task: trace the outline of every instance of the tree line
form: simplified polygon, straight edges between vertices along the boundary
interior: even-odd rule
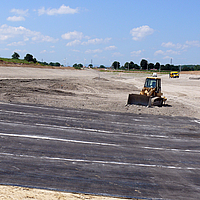
[[[42,65],[58,66],[60,66],[62,65],[58,62],[53,63],[55,62],[49,62],[51,63],[37,61],[37,59],[33,57],[34,56],[30,54],[26,54],[26,57],[25,55],[24,60],[28,61],[29,62],[38,63]],[[20,55],[16,52],[14,52],[12,56],[12,59],[19,59]]]
[[[148,61],[144,59],[142,59],[140,63],[140,65],[134,63],[133,61],[127,62],[123,65],[121,67],[120,62],[116,61],[113,62],[111,66],[112,69],[119,70],[150,70],[175,71],[180,71],[178,70],[185,71],[193,71],[200,70],[200,65],[185,65],[179,66],[181,65],[176,65],[168,64],[162,65],[158,62],[154,63],[148,63]],[[51,63],[37,61],[37,59],[33,57],[34,56],[30,54],[26,54],[25,58],[23,59],[29,62],[38,63],[42,65],[59,66],[61,66],[62,65],[58,62],[49,62]],[[79,69],[83,68],[83,64],[79,64],[75,63],[73,66],[74,68]],[[12,56],[13,59],[19,59],[20,55],[16,52],[14,52]],[[99,68],[107,68],[103,65],[100,65]],[[89,64],[88,67],[93,68],[93,64]]]
[[[200,65],[176,65],[168,64],[162,65],[158,62],[154,63],[148,63],[148,61],[144,59],[142,59],[140,63],[140,65],[136,64],[132,61],[131,62],[127,62],[122,66],[120,66],[120,62],[116,61],[113,62],[111,67],[116,70],[151,70],[174,71],[180,71],[178,70],[185,71],[195,71],[200,70]]]

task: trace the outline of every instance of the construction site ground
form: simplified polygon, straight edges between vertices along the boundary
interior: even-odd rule
[[[7,66],[0,66],[0,102],[6,102],[36,104],[65,108],[66,107],[84,109],[129,113],[157,115],[176,116],[185,116],[200,119],[200,71],[194,72],[180,72],[180,78],[170,79],[168,74],[162,74],[158,73],[158,77],[162,77],[162,91],[165,97],[168,99],[163,107],[150,107],[131,105],[126,105],[129,92],[130,93],[140,94],[139,93],[144,84],[145,78],[152,75],[151,71],[147,73],[132,72],[128,73],[111,71],[113,72],[101,71],[93,69],[76,70],[61,68],[54,69],[44,68]],[[74,194],[51,191],[33,189],[8,186],[0,186],[0,199],[59,199],[114,199],[114,197],[103,197],[80,194]]]

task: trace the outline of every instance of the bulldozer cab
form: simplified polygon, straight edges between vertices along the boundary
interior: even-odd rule
[[[144,88],[155,88],[155,92],[158,93],[161,91],[161,79],[159,78],[151,77],[147,77],[144,85]]]

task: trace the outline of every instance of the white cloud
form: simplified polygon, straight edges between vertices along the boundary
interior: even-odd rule
[[[167,55],[165,56],[172,55],[180,55],[180,51],[169,50],[165,51],[159,50],[154,53],[155,56],[160,54],[161,55]]]
[[[20,49],[16,49],[12,52],[16,52],[20,53],[18,52],[23,53],[27,52],[27,50],[26,49],[22,50]]]
[[[112,54],[112,57],[120,57],[124,55],[119,52],[116,52]]]
[[[27,44],[23,41],[18,41],[20,42],[14,42],[7,45],[8,46],[23,46]]]
[[[105,43],[109,42],[112,39],[110,38],[104,38],[106,39],[98,38],[90,39],[89,40],[89,36],[84,36],[82,32],[74,31],[72,32],[68,32],[62,35],[61,37],[66,40],[74,40],[72,41],[67,43],[66,46],[73,46],[81,44],[82,45],[93,45]],[[115,46],[111,46],[106,49],[106,50],[111,49],[112,47],[112,49],[116,48]],[[80,41],[83,39],[88,39],[87,41]]]
[[[89,49],[90,50],[86,50],[85,53],[101,53],[103,51],[101,49],[97,49],[93,50]]]
[[[103,42],[103,39],[95,38],[96,39],[91,39],[85,42],[82,42],[82,45],[97,44],[99,44]]]
[[[171,59],[173,58],[169,56],[165,56],[165,57],[162,58],[164,59]]]
[[[106,43],[112,39],[110,38],[104,38],[106,39],[98,38],[94,38],[96,39],[91,39],[85,42],[82,42],[82,45],[87,45],[91,44],[96,45],[97,44]]]
[[[20,16],[16,16],[8,17],[7,20],[10,21],[14,21],[12,22],[19,21],[25,21],[24,15],[25,16],[29,15],[28,14],[28,10],[29,12],[28,8],[27,10],[17,9],[12,9],[10,12],[14,13]]]
[[[200,47],[200,42],[198,41],[186,41],[186,45],[193,46]]]
[[[166,42],[168,43],[163,42],[161,45],[162,47],[169,48],[168,50],[162,51],[164,50],[159,50],[155,51],[154,55],[156,56],[160,54],[160,55],[164,55],[165,56],[164,59],[168,59],[169,58],[173,55],[179,55],[184,51],[185,51],[190,47],[200,47],[200,41],[196,40],[192,41],[187,41],[183,44],[178,43],[174,44],[173,42]]]
[[[53,50],[48,52],[47,50],[43,50],[39,53],[43,54],[46,53],[55,53],[55,51]]]
[[[136,56],[136,57],[141,55],[142,51],[143,50],[139,50],[137,51],[133,51],[131,52],[131,56]]]
[[[28,10],[16,9],[12,9],[10,12],[17,14],[21,16],[27,16],[29,10],[27,9]]]
[[[23,41],[28,41],[30,38],[32,41],[41,42],[55,42],[58,40],[48,36],[42,35],[40,32],[32,31],[21,26],[17,27],[10,26],[6,25],[2,25],[1,27],[0,25],[0,40],[8,40],[10,38],[14,38],[21,37],[25,40]]]
[[[8,48],[0,48],[0,50],[6,51],[10,51],[10,49]]]
[[[79,40],[76,40],[72,41],[66,44],[66,46],[74,46],[80,44],[82,42]]]
[[[48,50],[43,50],[39,53],[46,53],[47,51]]]
[[[145,37],[154,33],[154,30],[153,29],[146,25],[144,26],[142,26],[137,28],[133,28],[130,32],[130,34],[131,34],[133,38],[132,39],[136,41],[140,40]]]
[[[166,54],[179,55],[180,53],[180,51],[168,50],[167,49]]]
[[[83,37],[83,33],[82,32],[72,31],[74,32],[69,32],[62,35],[61,37],[64,39],[69,40],[76,39],[81,40]]]
[[[184,50],[188,48],[189,46],[185,44],[183,45],[182,46],[182,50]]]
[[[8,39],[10,37],[7,35],[1,35],[1,32],[0,35],[0,40],[2,40],[3,41]]]
[[[50,8],[46,9],[44,7],[40,9],[38,9],[38,14],[41,15],[45,14],[50,15],[65,14],[73,14],[78,13],[79,10],[77,9],[79,8],[73,9],[68,6],[66,6],[63,4],[60,8],[56,9],[55,8],[51,9]]]
[[[36,32],[35,36],[33,38],[32,36],[32,41],[41,42],[55,42],[59,40],[57,39],[55,39],[49,36],[45,36],[40,33],[41,32]]]
[[[76,52],[78,52],[79,54],[80,50],[77,50],[75,49],[71,51]]]
[[[3,40],[7,40],[9,38],[13,38],[20,35],[30,35],[30,33],[31,31],[21,26],[17,27],[14,27],[6,25],[2,25],[0,28],[0,37],[1,35],[0,39]]]
[[[24,36],[23,37],[24,41],[29,41],[30,39],[28,37]]]
[[[113,50],[118,48],[115,46],[109,46],[104,48],[106,49],[104,50]]]
[[[175,44],[171,43],[173,42],[164,43],[164,42],[160,45],[167,48],[170,48],[175,47]]]
[[[25,18],[21,16],[16,17],[18,16],[14,16],[12,17],[8,17],[7,20],[10,21],[25,21]]]
[[[186,41],[185,44],[178,44],[180,43],[175,44],[171,42],[164,43],[164,42],[160,45],[166,48],[171,48],[182,49],[182,50],[186,49],[190,47],[200,47],[200,41],[196,40],[192,41]]]
[[[157,50],[154,54],[155,55],[160,55],[158,54],[164,55],[165,53],[165,52],[161,50]]]
[[[160,45],[166,48],[177,48],[178,49],[183,48],[183,45],[179,44],[180,43],[175,44],[171,42],[164,43],[164,42]]]

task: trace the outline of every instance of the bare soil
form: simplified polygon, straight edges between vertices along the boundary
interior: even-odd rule
[[[63,108],[68,107],[82,109],[87,109],[118,112],[155,115],[178,116],[185,116],[200,119],[200,72],[181,72],[180,78],[174,79],[169,78],[168,74],[158,74],[158,77],[162,77],[162,91],[168,100],[163,107],[150,107],[131,105],[126,105],[129,92],[138,94],[142,88],[146,77],[152,75],[152,73],[131,73],[99,71],[94,69],[76,70],[61,68],[56,68],[52,69],[46,68],[14,66],[0,66],[0,102],[9,102],[35,104],[50,106],[61,107]],[[115,199],[108,197],[97,197],[89,195],[61,193],[57,192],[32,189],[28,189],[17,187],[0,186],[0,199],[58,199]]]
[[[142,106],[130,105],[126,105],[129,93],[134,93],[138,94],[142,88],[146,77],[152,75],[149,73],[134,73],[112,72],[102,72],[92,69],[81,70],[57,69],[45,69],[18,67],[0,67],[0,101],[7,102],[15,102],[46,105],[46,106],[65,107],[119,112],[127,112],[141,114],[166,115],[171,116],[184,116],[198,118],[200,119],[200,106],[198,102],[200,102],[200,72],[181,72],[180,78],[174,79],[169,78],[168,74],[158,74],[158,77],[162,77],[162,91],[167,99],[166,104],[162,107],[153,107],[149,108]]]

